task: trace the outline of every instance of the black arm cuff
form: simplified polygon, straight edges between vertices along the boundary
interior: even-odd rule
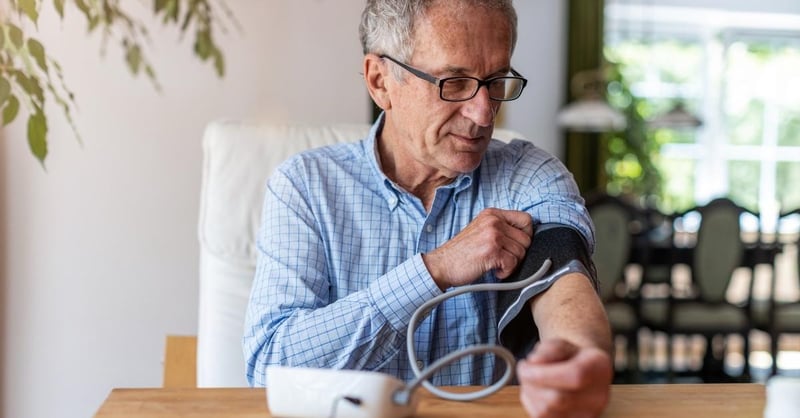
[[[510,282],[524,279],[535,273],[546,259],[550,259],[552,263],[547,276],[534,284],[520,290],[500,292],[498,296],[499,321],[498,328],[498,341],[513,353],[517,359],[525,357],[539,339],[538,329],[536,328],[528,302],[532,298],[545,290],[560,277],[568,273],[581,272],[590,278],[595,289],[599,289],[595,271],[585,240],[579,233],[572,228],[561,225],[548,224],[540,226],[534,235],[532,243],[518,269],[512,276],[503,281]]]

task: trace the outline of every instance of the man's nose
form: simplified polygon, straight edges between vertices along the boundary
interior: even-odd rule
[[[474,97],[464,102],[463,112],[464,116],[470,119],[477,125],[483,127],[489,126],[493,123],[497,109],[497,103],[490,98],[488,86],[481,86],[478,90]]]

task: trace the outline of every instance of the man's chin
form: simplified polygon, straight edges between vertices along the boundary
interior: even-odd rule
[[[462,153],[461,158],[453,164],[454,171],[457,171],[458,173],[465,174],[469,173],[475,170],[479,166],[481,162],[483,157],[483,152],[480,153]],[[479,156],[474,155],[479,154]],[[465,155],[462,154],[469,154]]]

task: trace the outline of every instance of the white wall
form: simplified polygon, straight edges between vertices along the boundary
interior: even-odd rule
[[[222,37],[229,73],[221,81],[191,56],[189,39],[178,45],[176,32],[148,19],[144,2],[125,2],[127,7],[138,7],[152,31],[153,47],[149,50],[164,90],[158,95],[145,78],[132,79],[121,61],[119,48],[110,44],[106,58],[99,58],[99,39],[85,37],[85,27],[72,8],[63,24],[48,11],[42,18],[40,37],[63,66],[69,85],[77,94],[78,108],[75,118],[85,143],[80,147],[56,107],[50,109],[50,151],[45,172],[29,153],[22,122],[4,128],[0,137],[0,373],[0,417],[90,417],[112,388],[160,386],[164,335],[196,333],[198,253],[196,230],[200,181],[202,129],[208,121],[219,117],[260,118],[317,123],[338,121],[359,122],[368,121],[367,96],[359,78],[360,56],[356,30],[362,2],[323,0],[241,0],[228,2],[244,29]],[[561,101],[564,9],[561,1],[540,2],[518,1],[522,27],[515,67],[532,79],[524,98],[508,107],[507,126],[532,138],[551,151],[559,150],[554,115]]]

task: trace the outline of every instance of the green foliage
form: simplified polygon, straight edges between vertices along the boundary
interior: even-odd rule
[[[70,11],[68,5],[73,4],[80,16],[86,18],[88,34],[100,32],[105,44],[111,40],[119,42],[124,54],[124,59],[131,73],[135,76],[143,72],[151,81],[156,89],[160,89],[155,71],[142,46],[148,39],[148,28],[125,11],[123,4],[130,6],[129,0],[7,0],[9,12],[0,21],[0,108],[2,112],[2,124],[6,125],[15,121],[22,106],[27,115],[27,136],[31,152],[43,166],[48,153],[48,116],[44,111],[47,101],[52,100],[61,108],[77,139],[81,140],[71,114],[75,106],[75,95],[66,85],[61,65],[47,53],[47,46],[34,36],[42,9],[52,7],[61,19]],[[221,50],[215,41],[214,34],[219,24],[219,13],[232,20],[232,15],[222,2],[214,3],[214,9],[210,0],[153,0],[153,13],[166,25],[175,25],[182,34],[194,32],[193,52],[203,62],[211,61],[218,77],[224,76],[224,58]]]
[[[627,118],[627,127],[624,132],[610,133],[607,138],[608,148],[608,156],[605,167],[607,178],[607,189],[609,193],[641,196],[652,204],[656,204],[661,192],[663,181],[660,173],[654,162],[658,155],[660,144],[651,137],[652,133],[648,131],[646,124],[646,117],[653,111],[650,103],[635,96],[631,91],[619,70],[620,66],[613,66],[609,68],[609,91],[608,98],[610,103],[625,113]]]

